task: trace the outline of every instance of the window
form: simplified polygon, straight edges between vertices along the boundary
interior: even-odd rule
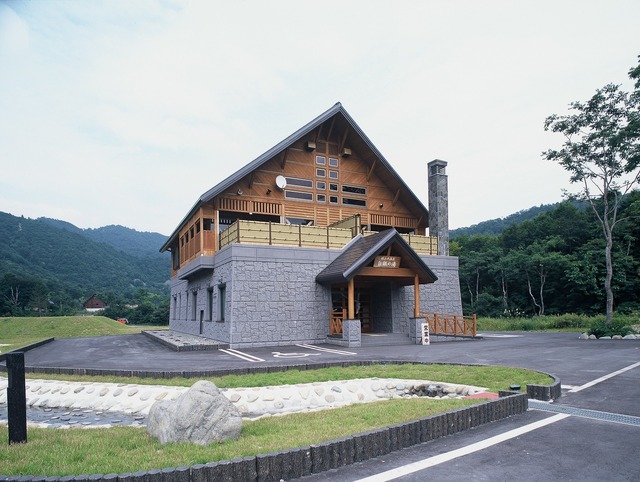
[[[313,188],[313,181],[312,181],[308,179],[302,179],[296,178],[286,177],[287,186],[290,186],[306,188]]]
[[[177,246],[171,250],[172,266],[174,270],[178,270],[180,267],[180,259],[179,253],[180,255],[180,250],[178,246]]]
[[[321,165],[326,165],[326,158],[323,156],[316,156],[316,164]]]
[[[314,221],[313,219],[293,218],[286,218],[286,220],[289,224],[294,225],[312,226],[314,225]]]
[[[323,181],[316,181],[316,189],[319,190],[326,190],[326,183]]]
[[[338,171],[329,170],[329,178],[331,179],[335,179],[337,180],[339,178]]]
[[[365,196],[366,194],[366,188],[362,187],[352,186],[346,185],[342,185],[342,192],[344,193],[361,195]]]
[[[197,291],[193,290],[195,291],[192,291],[192,307],[191,311],[192,311],[191,315],[192,320],[196,320],[197,304]]]
[[[342,202],[345,205],[350,205],[361,206],[366,207],[366,200],[364,199],[344,198],[343,197]]]
[[[336,158],[329,158],[329,166],[337,168],[338,166],[338,159]]]
[[[178,308],[178,304],[177,295],[173,295],[172,299],[173,303],[173,315],[172,317],[174,320],[177,319]]]
[[[218,319],[221,323],[225,321],[226,313],[226,284],[222,284],[218,286],[218,301],[219,305],[218,310]]]
[[[213,304],[213,288],[208,288],[207,291],[207,320],[209,321],[213,321],[213,315],[214,311]]]
[[[319,177],[326,177],[326,171],[325,169],[317,168],[316,171],[316,176]]]
[[[331,204],[337,204],[339,199],[338,196],[330,196],[330,198],[329,199]]]
[[[313,194],[309,192],[301,192],[297,191],[285,190],[285,198],[287,199],[307,201],[313,201]]]
[[[317,202],[321,203],[325,203],[326,201],[326,195],[324,194],[317,194],[316,197]]]
[[[330,183],[329,186],[329,190],[332,191],[337,192],[338,190],[338,184],[334,183]]]

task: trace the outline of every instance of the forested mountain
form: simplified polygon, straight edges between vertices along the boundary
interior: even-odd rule
[[[503,218],[498,218],[481,222],[471,226],[450,230],[450,239],[454,239],[461,236],[471,236],[479,234],[498,235],[508,227],[512,225],[520,223],[530,219],[542,213],[555,208],[560,203],[542,205],[517,212]]]
[[[77,309],[93,292],[112,300],[133,300],[138,291],[166,296],[168,292],[167,282],[171,274],[168,253],[162,254],[157,251],[167,238],[156,233],[138,233],[133,230],[117,226],[110,226],[93,230],[83,230],[63,221],[44,219],[31,219],[0,212],[0,315],[11,312],[13,308],[59,310],[61,305]],[[125,247],[131,242],[131,250]]]
[[[582,209],[572,202],[566,201],[532,218],[505,228],[499,235],[482,234],[460,236],[451,242],[451,254],[460,257],[460,281],[464,312],[485,316],[511,316],[568,313],[604,313],[605,298],[603,280],[605,275],[604,242],[602,230],[591,209]],[[623,220],[616,227],[613,251],[614,274],[613,285],[616,309],[622,311],[640,311],[640,191],[633,191],[624,198],[619,215]]]
[[[53,226],[75,233],[81,234],[90,239],[107,244],[121,251],[137,257],[151,257],[167,259],[167,253],[161,254],[158,249],[166,242],[167,237],[161,234],[152,232],[140,232],[133,229],[117,225],[111,225],[93,229],[81,229],[68,222],[43,217],[37,219]]]

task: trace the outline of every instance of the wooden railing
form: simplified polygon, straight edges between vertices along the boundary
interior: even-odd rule
[[[346,309],[341,310],[331,310],[330,315],[330,335],[339,335],[343,333],[343,322],[346,317]]]
[[[426,236],[406,234],[401,234],[402,238],[413,248],[413,250],[420,254],[434,255],[438,255],[438,238],[433,236]]]
[[[331,248],[341,248],[352,239],[352,229],[293,225],[265,222],[238,220],[220,234],[220,249],[230,244],[235,243],[308,247]]]
[[[421,313],[420,316],[424,318],[429,325],[430,333],[432,335],[463,336],[471,336],[475,337],[477,333],[476,328],[476,315],[466,316],[460,315],[433,313]]]
[[[307,247],[332,248],[337,249],[341,248],[355,236],[353,225],[349,228],[328,226],[324,227],[296,225],[289,225],[277,223],[242,220],[237,220],[219,235],[219,249],[233,243],[237,243]],[[437,255],[437,238],[417,235],[401,234],[403,238],[418,254]],[[364,232],[365,235],[375,234],[372,232]]]

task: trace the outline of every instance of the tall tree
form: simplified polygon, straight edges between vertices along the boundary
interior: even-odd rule
[[[622,199],[640,180],[640,105],[639,80],[635,85],[635,91],[629,93],[622,90],[619,85],[609,84],[598,90],[588,102],[572,102],[569,108],[575,113],[567,115],[552,115],[546,118],[544,128],[564,135],[565,139],[561,149],[549,149],[542,154],[543,158],[557,162],[570,173],[570,182],[580,184],[580,191],[572,196],[588,201],[601,227],[605,243],[605,259],[606,273],[604,285],[606,296],[606,320],[610,325],[613,314],[614,297],[612,288],[613,270],[612,251],[615,227],[621,221],[618,210]],[[631,79],[638,79],[640,75],[640,65],[629,72]]]

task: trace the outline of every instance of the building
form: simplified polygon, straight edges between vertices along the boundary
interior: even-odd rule
[[[430,213],[363,132],[339,102],[268,151],[201,195],[160,250],[171,252],[170,328],[176,331],[205,336],[237,347],[325,343],[359,346],[362,333],[403,333],[415,339],[425,311],[462,315],[457,258],[448,256],[448,222],[436,213]],[[446,219],[446,162],[437,160],[428,164],[429,187],[439,189],[436,206]],[[427,236],[430,222],[438,227]]]
[[[83,303],[83,308],[87,311],[92,312],[96,312],[103,311],[107,308],[107,304],[102,300],[94,294]]]

